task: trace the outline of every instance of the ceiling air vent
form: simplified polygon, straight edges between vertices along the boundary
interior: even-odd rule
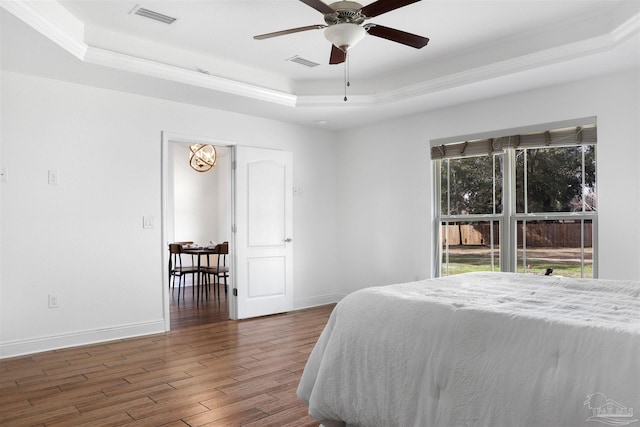
[[[296,55],[286,60],[289,61],[293,62],[309,67],[314,67],[320,65],[320,64],[300,57]]]
[[[151,10],[137,6],[129,13],[141,16],[161,22],[166,24],[170,24],[177,20],[175,18],[171,17]]]

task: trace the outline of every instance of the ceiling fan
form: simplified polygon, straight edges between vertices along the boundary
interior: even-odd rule
[[[410,46],[419,49],[427,45],[429,39],[424,37],[372,23],[363,24],[366,20],[421,0],[378,0],[368,5],[364,6],[354,1],[343,0],[327,4],[320,0],[299,0],[322,13],[326,24],[318,24],[295,28],[254,36],[254,39],[260,40],[315,29],[325,29],[325,37],[332,42],[332,48],[330,56],[330,64],[339,64],[345,62],[347,55],[347,51],[351,48],[367,34]]]

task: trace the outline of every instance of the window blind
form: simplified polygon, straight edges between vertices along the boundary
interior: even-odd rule
[[[597,126],[593,124],[582,125],[528,133],[520,133],[492,138],[471,139],[454,142],[449,142],[433,145],[431,149],[431,160],[498,154],[509,148],[537,148],[566,146],[586,144],[594,146],[597,142]]]

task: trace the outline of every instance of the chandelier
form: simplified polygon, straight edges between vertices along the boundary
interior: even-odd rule
[[[205,144],[193,144],[189,146],[190,152],[189,158],[190,166],[195,170],[199,172],[205,172],[211,169],[216,164],[216,151],[214,146]]]

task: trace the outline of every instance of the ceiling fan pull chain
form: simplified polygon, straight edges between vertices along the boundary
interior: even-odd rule
[[[351,86],[350,85],[350,63],[348,53],[346,59],[346,60],[347,78],[347,87]]]
[[[345,51],[344,71],[344,99],[342,99],[346,102],[348,100],[347,95],[348,80],[347,71],[348,55]]]
[[[344,99],[345,103],[348,100],[347,95],[347,89],[350,85],[349,70],[349,57],[348,52],[345,52],[344,71],[344,86],[345,86],[344,90],[345,94]]]

